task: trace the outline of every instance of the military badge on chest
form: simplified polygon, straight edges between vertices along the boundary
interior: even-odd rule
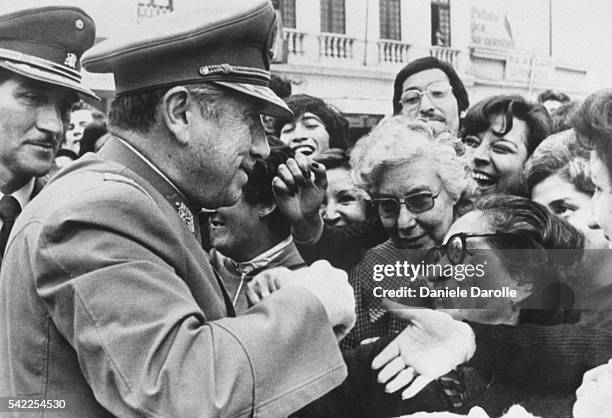
[[[192,233],[196,232],[195,231],[194,220],[192,212],[189,209],[183,202],[177,202],[175,203],[178,215],[187,226]]]

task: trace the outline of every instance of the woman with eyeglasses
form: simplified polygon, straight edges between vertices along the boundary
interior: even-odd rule
[[[418,262],[428,249],[440,244],[469,192],[469,185],[466,166],[457,155],[447,136],[436,130],[436,124],[413,121],[401,116],[385,118],[368,136],[358,141],[351,154],[351,165],[360,184],[371,196],[381,222],[389,238],[381,244],[367,251],[361,262],[354,267],[348,278],[355,290],[357,315],[357,323],[354,329],[340,344],[345,348],[353,348],[365,339],[386,335],[401,330],[405,326],[403,322],[385,313],[379,306],[383,290],[393,290],[418,287],[418,282],[411,280],[404,263]],[[409,303],[416,306],[431,306],[431,300],[424,298],[411,298]]]
[[[474,201],[474,209],[456,220],[447,232],[444,245],[430,250],[425,258],[425,263],[439,265],[441,271],[453,271],[453,274],[440,274],[428,277],[434,289],[456,289],[465,293],[465,297],[438,297],[435,302],[436,309],[443,309],[456,319],[488,324],[516,325],[521,324],[540,324],[549,325],[572,322],[576,319],[572,309],[573,295],[570,288],[560,283],[561,272],[581,259],[584,240],[583,234],[566,221],[553,215],[545,207],[526,198],[508,195],[490,195]],[[573,400],[572,391],[551,391],[541,387],[527,387],[479,369],[477,361],[470,366],[460,366],[454,375],[459,381],[458,388],[468,384],[481,390],[470,394],[470,399],[461,406],[467,410],[474,405],[481,406],[491,416],[499,416],[513,404],[519,403],[536,416],[553,417],[570,416]],[[535,361],[552,362],[553,358],[540,358]],[[480,275],[478,266],[482,266],[484,274]]]
[[[523,97],[516,95],[497,95],[482,100],[469,109],[464,119],[460,135],[469,155],[473,179],[477,182],[479,194],[505,193],[526,196],[521,180],[521,175],[524,163],[541,141],[550,134],[551,118],[542,106],[528,102]]]

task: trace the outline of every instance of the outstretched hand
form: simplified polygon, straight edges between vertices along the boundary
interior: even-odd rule
[[[406,399],[414,396],[432,381],[452,370],[459,365],[467,361],[473,356],[475,349],[475,336],[469,325],[455,320],[448,314],[434,310],[418,308],[408,308],[400,304],[385,300],[382,306],[398,318],[410,321],[409,325],[386,347],[375,357],[372,363],[372,369],[380,370],[378,377],[379,382],[386,383],[386,391],[390,393],[406,388],[402,393],[402,398]]]
[[[277,205],[283,214],[289,221],[292,227],[294,237],[300,241],[307,241],[318,234],[322,228],[322,221],[319,211],[324,199],[327,182],[325,167],[319,163],[311,162],[305,155],[299,154],[293,159],[289,159],[286,163],[279,166],[277,176],[271,181]]]

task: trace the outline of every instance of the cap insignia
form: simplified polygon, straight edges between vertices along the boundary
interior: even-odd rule
[[[73,53],[67,53],[66,58],[63,64],[73,69],[77,68],[76,67],[77,59],[77,55]]]

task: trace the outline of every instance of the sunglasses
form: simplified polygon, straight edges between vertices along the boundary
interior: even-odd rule
[[[412,214],[417,214],[425,212],[433,208],[436,199],[440,193],[440,190],[433,193],[429,192],[421,192],[409,195],[402,199],[398,199],[394,197],[388,197],[376,198],[372,200],[378,211],[380,216],[387,217],[397,216],[399,214],[402,203]]]

